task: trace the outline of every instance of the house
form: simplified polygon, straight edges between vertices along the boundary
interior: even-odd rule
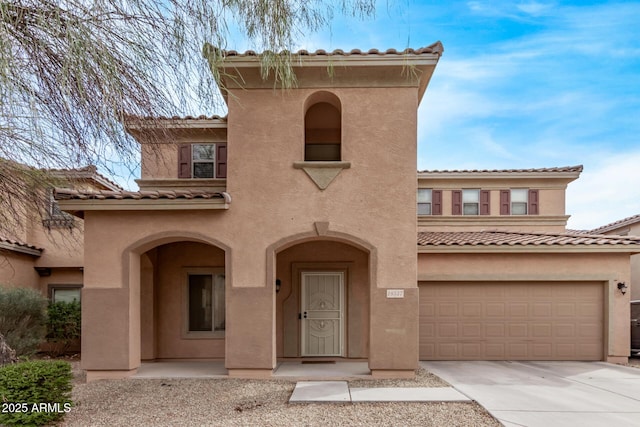
[[[610,235],[629,236],[640,236],[640,214],[638,214],[603,226],[590,231],[589,233]],[[640,300],[640,254],[631,255],[631,274],[630,291],[629,291],[631,300]]]
[[[53,301],[68,301],[80,298],[80,292],[83,282],[83,224],[81,220],[61,211],[57,203],[53,198],[52,189],[42,189],[41,193],[43,213],[34,212],[30,215],[22,215],[20,209],[16,209],[16,224],[11,235],[0,235],[0,286],[23,287],[38,290]],[[89,166],[84,168],[48,170],[49,177],[58,184],[83,190],[105,190],[118,191],[122,188],[97,172],[96,166]],[[32,204],[27,207],[33,209]]]
[[[428,171],[417,173],[417,109],[443,50],[440,42],[419,50],[296,52],[293,63],[298,85],[290,90],[274,89],[275,81],[262,79],[259,54],[229,51],[219,68],[229,115],[130,120],[126,129],[141,143],[142,163],[139,191],[56,189],[60,208],[85,220],[82,365],[89,380],[130,376],[146,360],[224,360],[230,377],[270,377],[279,360],[367,360],[373,377],[413,377],[419,359],[529,359],[625,361],[629,354],[628,296],[617,291],[617,282],[629,280],[629,253],[640,252],[640,239],[602,236],[579,236],[566,232],[565,187],[580,175],[581,167],[502,171]]]

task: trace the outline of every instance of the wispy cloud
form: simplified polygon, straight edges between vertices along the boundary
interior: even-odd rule
[[[569,185],[566,202],[567,208],[567,213],[572,215],[569,221],[569,227],[576,229],[592,229],[640,213],[640,151],[613,154],[605,153],[591,156],[590,166],[586,167],[580,179]]]

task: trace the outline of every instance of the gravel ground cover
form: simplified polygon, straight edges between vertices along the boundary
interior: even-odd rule
[[[129,380],[96,381],[85,385],[78,361],[71,364],[75,375],[73,392],[74,408],[65,417],[60,426],[306,426],[478,426],[501,426],[477,403],[353,403],[337,404],[329,403],[287,404],[288,400],[295,386],[295,382],[282,380],[201,379]],[[359,380],[350,382],[352,387],[422,387],[447,386],[442,380],[421,369],[415,380]]]

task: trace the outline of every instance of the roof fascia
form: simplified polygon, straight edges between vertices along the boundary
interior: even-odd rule
[[[489,245],[459,245],[417,246],[417,252],[422,253],[441,254],[439,253],[452,254],[462,254],[471,253],[475,254],[510,253],[622,253],[635,254],[640,253],[640,245],[629,244],[631,245],[618,244],[616,245]]]
[[[42,253],[42,249],[36,249],[23,246],[6,242],[0,242],[0,249],[10,250],[9,251],[22,253],[33,256],[39,257]]]

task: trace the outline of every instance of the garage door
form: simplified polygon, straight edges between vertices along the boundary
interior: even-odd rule
[[[549,282],[538,283],[528,282],[509,283],[467,282],[450,282],[442,283],[420,282],[420,360],[603,360],[603,298],[604,288],[601,283]]]

